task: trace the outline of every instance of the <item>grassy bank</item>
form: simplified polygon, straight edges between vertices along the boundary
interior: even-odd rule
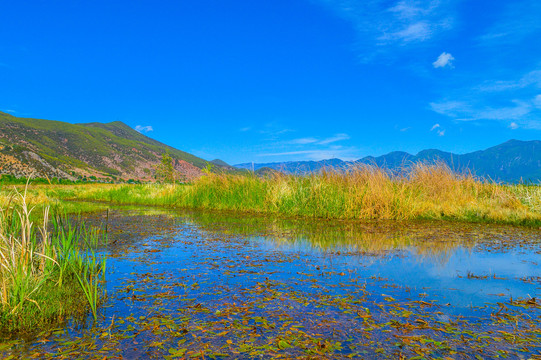
[[[116,204],[135,204],[200,209],[231,210],[275,214],[283,216],[334,219],[362,219],[366,220],[389,219],[403,220],[422,219],[439,219],[478,222],[490,222],[537,226],[541,225],[541,190],[538,186],[516,185],[502,185],[481,181],[470,175],[456,174],[444,165],[432,166],[416,165],[398,175],[393,175],[377,167],[365,166],[343,171],[324,172],[301,177],[280,174],[276,174],[263,178],[252,176],[217,174],[208,175],[189,185],[115,185],[60,187],[49,187],[35,194],[36,198],[41,194],[47,199],[70,199],[100,201]]]
[[[28,205],[28,199],[37,199],[17,191],[5,196],[0,203],[0,332],[2,337],[9,337],[16,333],[32,331],[60,323],[69,318],[80,316],[85,318],[90,310],[96,318],[96,310],[100,295],[99,285],[106,262],[94,254],[92,250],[103,237],[98,231],[88,229],[82,224],[74,225],[61,216],[49,216],[49,207],[43,207],[43,212],[37,216],[32,212],[36,209]],[[34,222],[39,219],[39,226]]]

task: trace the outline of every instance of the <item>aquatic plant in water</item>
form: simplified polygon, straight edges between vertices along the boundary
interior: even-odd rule
[[[71,226],[64,215],[53,219],[51,228],[49,207],[44,207],[40,226],[36,228],[34,221],[37,217],[33,215],[34,207],[28,206],[26,188],[22,194],[15,189],[6,205],[0,208],[0,331],[8,332],[33,330],[34,328],[64,320],[71,315],[85,315],[87,307],[80,305],[85,303],[85,295],[88,289],[85,284],[91,284],[92,296],[86,298],[96,318],[96,306],[100,295],[96,280],[103,271],[105,264],[105,258],[100,259],[94,252],[84,255],[104,237],[96,230],[89,230],[82,226]]]

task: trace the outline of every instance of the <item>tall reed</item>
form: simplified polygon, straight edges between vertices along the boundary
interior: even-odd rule
[[[44,208],[39,227],[34,225],[34,207],[28,206],[26,188],[23,193],[15,191],[4,207],[0,207],[0,330],[7,331],[28,330],[44,324],[62,320],[68,316],[83,313],[80,309],[85,308],[84,288],[77,278],[92,278],[98,276],[102,270],[101,261],[93,254],[89,256],[84,255],[90,247],[89,241],[95,245],[100,235],[95,231],[88,231],[83,225],[76,228],[67,227],[68,222],[58,217],[52,221],[55,226],[50,226],[48,206]],[[92,311],[95,317],[94,305],[88,301]]]
[[[470,173],[457,173],[443,163],[432,165],[417,163],[404,167],[400,172],[392,172],[376,166],[363,165],[341,170],[326,170],[301,176],[283,174],[276,172],[261,178],[255,175],[208,174],[189,185],[165,185],[155,184],[76,187],[59,191],[52,189],[47,196],[69,199],[100,201],[118,204],[132,204],[204,209],[231,210],[275,214],[283,216],[335,219],[359,219],[368,220],[391,219],[401,220],[424,219],[440,219],[482,222],[494,222],[520,225],[541,226],[541,191],[538,186],[514,185],[503,185],[477,178]]]
[[[327,170],[302,176],[288,175],[276,173],[266,177],[227,175],[213,175],[202,178],[191,186],[178,191],[176,205],[185,207],[238,210],[333,219],[363,219],[367,220],[390,219],[404,220],[419,219],[448,219],[470,221],[488,221],[521,224],[541,224],[541,214],[538,209],[531,206],[510,186],[483,181],[468,173],[458,174],[444,164],[429,165],[423,164],[413,164],[400,172],[394,173],[376,166],[364,165],[341,170]]]

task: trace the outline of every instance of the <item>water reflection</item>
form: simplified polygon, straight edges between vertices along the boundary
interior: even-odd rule
[[[243,216],[227,213],[205,212],[184,212],[180,215],[208,232],[233,234],[233,235],[264,238],[282,249],[308,249],[332,252],[360,253],[370,255],[384,255],[390,252],[406,251],[421,259],[427,258],[427,261],[443,263],[456,251],[492,251],[501,250],[510,251],[514,248],[529,247],[532,251],[539,250],[540,234],[539,230],[525,229],[508,226],[443,222],[419,221],[400,222],[396,221],[358,222],[271,218],[260,216]]]
[[[458,352],[471,359],[482,350],[489,358],[508,350],[512,355],[532,352],[521,348],[539,343],[539,309],[532,307],[515,309],[509,300],[538,296],[541,274],[537,261],[541,260],[539,231],[502,226],[435,222],[345,222],[275,218],[200,211],[171,211],[153,208],[119,208],[87,216],[89,221],[106,227],[109,233],[107,290],[110,297],[103,308],[101,322],[90,329],[72,329],[52,341],[35,340],[31,348],[42,353],[80,355],[89,349],[100,349],[90,356],[136,358],[161,357],[173,355],[231,357],[316,356],[320,357],[407,358],[424,354],[426,358],[453,356]],[[515,334],[522,336],[521,343],[516,342]]]
[[[539,293],[539,281],[522,281],[522,279],[538,279],[541,275],[538,264],[540,251],[540,230],[506,226],[423,221],[411,222],[382,221],[372,222],[357,222],[270,218],[256,215],[248,216],[224,212],[186,211],[179,212],[160,209],[128,209],[110,212],[111,230],[116,242],[110,246],[111,255],[128,254],[136,248],[144,247],[150,239],[175,237],[179,224],[192,224],[200,232],[209,236],[220,237],[225,235],[244,238],[270,252],[309,253],[332,262],[332,266],[340,271],[354,271],[362,276],[384,278],[420,294],[429,292],[441,301],[460,307],[475,306],[510,298],[534,296]]]
[[[346,264],[344,269],[361,268],[364,275],[382,277],[408,288],[417,289],[417,293],[429,292],[441,301],[461,307],[478,306],[503,299],[532,296],[539,294],[539,283],[522,281],[526,278],[538,278],[541,274],[540,266],[540,230],[495,225],[421,221],[413,222],[380,221],[376,222],[343,222],[294,220],[277,218],[271,219],[259,216],[243,217],[223,213],[189,212],[182,215],[207,233],[225,233],[249,237],[263,243],[268,248],[282,251],[311,252],[334,255],[342,255],[340,261]]]

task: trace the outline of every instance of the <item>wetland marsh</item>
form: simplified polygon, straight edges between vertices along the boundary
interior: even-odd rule
[[[500,225],[415,221],[380,221],[362,222],[286,219],[220,212],[162,210],[154,208],[116,208],[83,215],[87,224],[106,225],[108,233],[106,287],[107,297],[94,322],[90,313],[86,321],[68,322],[61,327],[19,339],[6,340],[0,347],[0,355],[5,358],[67,358],[269,358],[455,358],[466,359],[509,358],[535,358],[541,356],[541,302],[537,299],[541,286],[541,230]]]

